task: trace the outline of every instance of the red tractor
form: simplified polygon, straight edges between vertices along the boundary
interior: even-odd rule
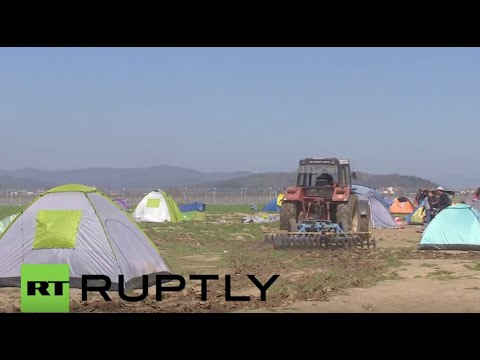
[[[359,199],[358,195],[352,192],[352,183],[351,178],[356,178],[355,173],[351,174],[349,161],[332,158],[305,158],[300,161],[297,173],[297,183],[295,187],[286,187],[280,213],[280,230],[288,230],[288,235],[274,236],[274,243],[279,242],[284,245],[291,246],[340,244],[344,245],[359,244],[363,247],[365,241],[369,245],[372,238],[370,231],[370,205],[368,200]]]

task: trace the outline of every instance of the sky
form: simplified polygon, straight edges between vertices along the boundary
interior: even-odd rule
[[[478,120],[480,112],[480,48],[233,48],[0,48],[0,170],[28,168],[63,170],[93,167],[146,167],[164,164],[190,168],[206,172],[243,170],[255,172],[294,171],[300,158],[312,156],[330,156],[350,159],[354,169],[375,174],[397,173],[432,178],[459,175],[480,179],[480,167],[474,165],[478,157]]]

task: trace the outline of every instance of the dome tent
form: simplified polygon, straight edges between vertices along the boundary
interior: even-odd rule
[[[68,264],[70,268],[70,288],[80,288],[82,275],[107,275],[112,281],[111,290],[118,289],[118,275],[124,275],[126,290],[142,288],[143,275],[149,275],[149,287],[155,283],[155,275],[172,273],[153,243],[131,218],[106,196],[95,189],[87,186],[75,184],[68,184],[51,189],[43,194],[32,203],[12,221],[0,237],[0,286],[21,286],[20,271],[22,264]]]
[[[411,201],[406,197],[403,196],[395,198],[390,206],[390,212],[393,214],[405,214],[405,215],[409,214],[413,212],[415,207]]]
[[[186,220],[175,201],[169,194],[164,191],[158,189],[151,192],[144,197],[137,206],[131,216],[138,222],[178,222]]]
[[[284,194],[280,193],[277,197],[273,198],[262,210],[262,211],[267,212],[280,212],[281,208],[281,204],[284,197]]]
[[[465,204],[455,204],[444,209],[433,218],[426,228],[422,236],[419,246],[419,250],[480,250],[480,212],[469,205]]]
[[[371,219],[371,227],[379,229],[389,229],[398,228],[398,226],[391,214],[388,205],[379,192],[371,188],[364,186],[354,184],[352,187],[352,191],[357,194],[358,194],[360,198],[368,200],[370,204],[371,214],[370,221]]]

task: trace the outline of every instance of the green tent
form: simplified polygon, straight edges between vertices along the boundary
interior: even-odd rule
[[[174,222],[178,222],[184,220],[184,218],[177,204],[170,194],[163,192],[163,194],[166,200],[168,209],[171,217],[171,221]]]
[[[184,212],[182,213],[185,221],[206,221],[206,216],[205,212],[193,211],[189,211],[191,212]]]
[[[463,204],[456,204],[446,208],[437,215],[428,225],[424,232],[419,245],[419,250],[480,250],[480,213],[469,205]]]

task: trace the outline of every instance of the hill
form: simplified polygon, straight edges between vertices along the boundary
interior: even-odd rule
[[[281,189],[285,187],[294,185],[296,182],[296,175],[294,172],[290,173],[286,172],[279,172],[277,173],[270,173],[254,174],[243,177],[205,184],[203,186],[222,188],[239,188],[243,187],[252,188],[269,187]],[[404,188],[408,191],[416,191],[420,188],[434,188],[439,185],[429,180],[413,176],[395,174],[387,175],[377,175],[360,172],[357,172],[357,179],[353,181],[355,184],[367,186],[374,188],[395,187]]]
[[[63,171],[49,171],[34,169],[24,169],[12,171],[0,171],[0,189],[11,188],[20,190],[27,189],[48,188],[67,183],[79,183],[97,187],[104,190],[118,190],[124,188],[130,190],[150,190],[154,188],[178,188],[189,187],[210,188],[214,187],[219,188],[274,188],[279,189],[295,184],[297,175],[293,172],[275,172],[255,174],[246,171],[228,172],[218,172],[206,173],[191,169],[165,165],[146,168],[92,168]],[[404,188],[410,191],[415,191],[419,188],[430,188],[438,185],[428,180],[413,176],[395,174],[387,175],[376,175],[357,172],[358,178],[354,183],[377,188],[390,186]]]
[[[7,189],[16,190],[35,190],[38,188],[44,188],[48,185],[40,181],[36,180],[27,178],[21,178],[9,175],[0,175],[0,187],[2,191]]]
[[[253,173],[247,171],[206,173],[190,169],[166,165],[160,165],[147,168],[91,168],[75,170],[59,171],[49,171],[34,169],[22,169],[8,172],[4,171],[0,171],[8,181],[2,182],[0,178],[0,187],[12,186],[12,179],[16,179],[19,188],[23,188],[26,184],[32,187],[52,187],[67,183],[79,183],[97,187],[103,189],[151,189],[159,187],[181,187],[194,185],[200,183],[215,181],[221,181],[248,175]]]
[[[357,180],[354,181],[355,184],[367,186],[377,189],[380,188],[391,187],[404,188],[410,192],[415,192],[419,189],[432,189],[437,188],[438,184],[429,180],[414,176],[396,174],[382,175],[376,175],[359,172],[357,172]]]

